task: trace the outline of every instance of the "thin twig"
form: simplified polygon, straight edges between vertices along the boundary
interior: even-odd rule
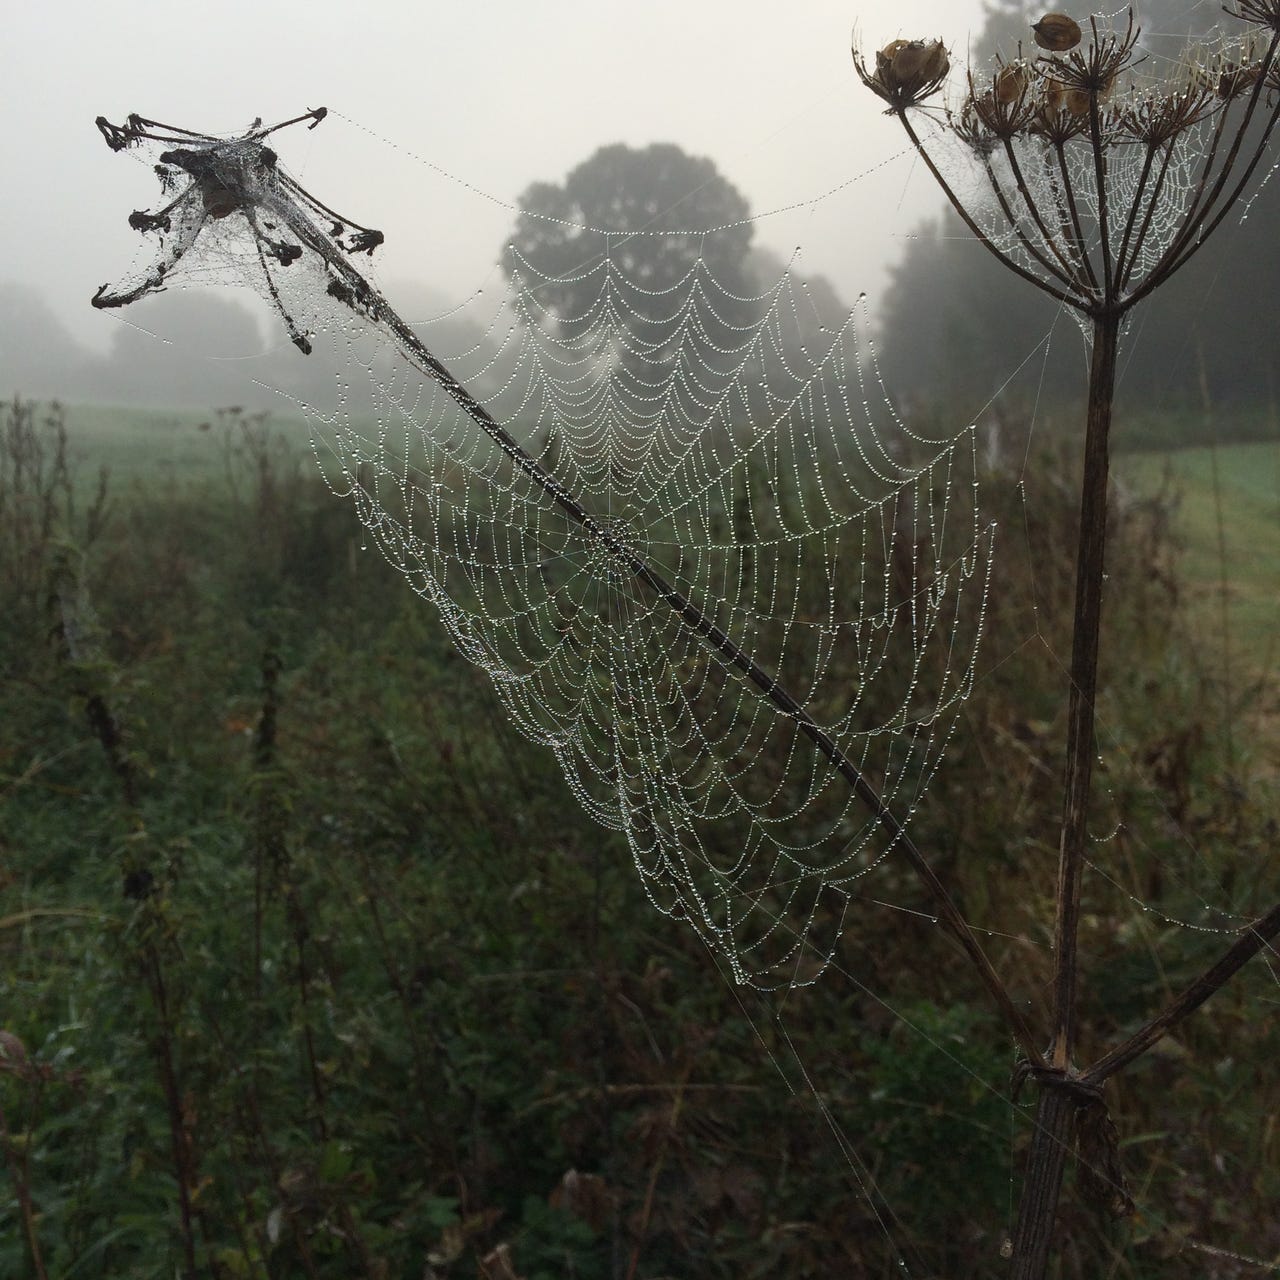
[[[1163,1011],[1120,1045],[1113,1049],[1082,1073],[1081,1080],[1089,1085],[1099,1085],[1142,1055],[1211,997],[1250,960],[1269,945],[1280,933],[1280,904],[1276,904],[1269,912],[1247,928],[1226,953],[1187,988]]]

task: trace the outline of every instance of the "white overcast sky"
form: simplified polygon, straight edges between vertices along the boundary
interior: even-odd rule
[[[92,123],[99,113],[118,123],[130,112],[213,134],[242,131],[256,115],[270,122],[323,104],[333,114],[313,133],[297,127],[278,139],[282,162],[322,200],[388,235],[378,274],[395,302],[395,281],[417,279],[457,299],[498,280],[493,264],[514,217],[507,205],[533,180],[558,180],[601,144],[670,141],[713,160],[759,214],[779,206],[811,203],[757,224],[756,240],[786,255],[803,245],[802,271],[827,273],[848,302],[865,289],[874,301],[884,285],[884,262],[900,253],[904,236],[940,203],[926,175],[910,162],[900,131],[853,76],[848,46],[855,21],[868,49],[899,35],[941,37],[961,55],[981,24],[981,0],[733,0],[467,0],[307,1],[303,3],[64,0],[6,5],[2,72],[8,109],[0,140],[6,197],[0,204],[0,279],[36,286],[79,338],[102,349],[120,318],[88,307],[97,285],[121,277],[140,248],[126,216],[156,203],[158,190],[148,168],[108,150]]]

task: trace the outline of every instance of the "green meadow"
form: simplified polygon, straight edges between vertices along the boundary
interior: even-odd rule
[[[187,485],[224,476],[228,465],[227,449],[234,443],[228,429],[242,418],[258,418],[257,414],[228,409],[203,411],[72,404],[64,408],[68,443],[80,479],[94,475],[104,466],[118,484],[172,479]],[[272,431],[303,449],[307,438],[305,425],[271,417]]]
[[[1171,500],[1171,517],[1179,548],[1178,567],[1201,641],[1220,653],[1226,647],[1256,675],[1274,671],[1280,625],[1280,440],[1121,455],[1115,467],[1120,478],[1144,493],[1166,492]]]
[[[72,408],[64,414],[10,403],[0,421],[0,1276],[348,1280],[784,1279],[901,1276],[984,1280],[996,1272],[1016,1166],[1028,1147],[1031,1098],[1010,1102],[1011,1047],[949,943],[892,859],[849,909],[837,967],[815,986],[768,997],[733,985],[689,929],[654,912],[622,838],[585,818],[551,757],[515,733],[486,678],[451,650],[431,610],[363,540],[353,513],[318,477],[302,425],[247,414]],[[1119,455],[1115,473],[1132,494],[1111,549],[1101,836],[1084,889],[1081,1038],[1089,1053],[1130,1033],[1220,954],[1242,914],[1279,894],[1272,782],[1236,768],[1222,735],[1219,591],[1225,564],[1239,699],[1267,676],[1276,600],[1277,446],[1226,446],[1207,451]],[[1026,505],[1008,484],[982,489],[1002,532],[979,679],[912,833],[960,895],[994,961],[1040,1020],[1048,982],[1064,717],[1060,655],[1069,651],[1073,484],[1044,484]],[[1101,1228],[1074,1192],[1065,1210],[1064,1276],[1204,1280],[1222,1251],[1280,1257],[1280,1085],[1256,1064],[1280,1058],[1275,972],[1252,964],[1120,1086],[1121,1151],[1140,1214]],[[1067,441],[1027,461],[1042,476],[1070,475]]]

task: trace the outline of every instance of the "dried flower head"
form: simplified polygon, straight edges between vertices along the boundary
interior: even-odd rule
[[[1229,61],[1223,64],[1219,70],[1214,87],[1218,97],[1227,102],[1251,90],[1258,80],[1262,72],[1261,64],[1239,65]]]
[[[1192,256],[1241,193],[1280,123],[1280,30],[1261,57],[1257,33],[1188,60],[1160,85],[1133,82],[1140,34],[1131,8],[1117,26],[1091,15],[1084,30],[1064,13],[1048,13],[1035,25],[1036,49],[997,60],[988,77],[970,73],[960,105],[949,105],[936,139],[927,143],[914,130],[910,114],[900,109],[929,70],[930,46],[894,41],[879,52],[875,74],[863,77],[897,112],[909,138],[969,230],[1007,267],[1084,316],[1119,315],[1148,295]],[[950,137],[970,154],[958,158],[977,187],[963,198],[934,156]],[[1255,19],[1280,9],[1280,0],[1233,0]],[[1224,176],[1239,160],[1245,175],[1233,188]],[[1263,120],[1251,158],[1244,135]],[[1237,120],[1237,134],[1228,142],[1230,120]]]
[[[1073,113],[1087,114],[1093,101],[1105,103],[1113,96],[1118,77],[1132,66],[1134,52],[1140,32],[1134,23],[1131,9],[1124,33],[1099,34],[1096,19],[1091,19],[1092,38],[1084,48],[1074,48],[1063,58],[1041,58],[1048,92],[1062,94],[1061,106]]]
[[[1047,14],[1032,26],[1033,38],[1039,47],[1051,52],[1066,52],[1076,47],[1081,42],[1082,32],[1078,23],[1066,14],[1055,12]]]
[[[1154,148],[1167,144],[1213,113],[1217,106],[1213,88],[1204,82],[1176,92],[1149,92],[1139,96],[1130,96],[1118,113],[1116,123],[1121,133]]]
[[[1225,12],[1242,20],[1266,27],[1280,35],[1280,0],[1235,0],[1234,7],[1224,5]]]
[[[940,88],[950,68],[948,55],[943,42],[897,39],[876,53],[874,73],[869,70],[857,49],[853,49],[853,60],[859,77],[864,84],[889,104],[890,111],[902,111],[917,104]]]

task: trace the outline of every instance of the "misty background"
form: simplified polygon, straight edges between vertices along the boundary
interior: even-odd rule
[[[1014,377],[1029,394],[1070,395],[1079,388],[1084,350],[1072,323],[994,264],[963,232],[892,122],[857,82],[848,59],[851,23],[868,49],[899,35],[942,37],[958,63],[1012,47],[1041,9],[1021,2],[812,3],[784,15],[766,3],[624,6],[569,0],[535,6],[498,1],[478,6],[380,4],[364,15],[325,1],[287,12],[232,2],[212,11],[140,3],[109,11],[83,3],[11,13],[4,74],[23,115],[0,138],[11,195],[0,210],[0,389],[25,395],[117,404],[280,407],[279,393],[311,400],[328,375],[299,356],[273,319],[248,292],[176,290],[121,312],[94,312],[87,300],[102,281],[117,279],[151,249],[126,223],[130,210],[153,206],[158,191],[147,164],[108,152],[92,122],[99,113],[117,122],[132,110],[186,127],[226,134],[323,104],[332,114],[318,129],[280,135],[284,164],[322,200],[387,234],[373,278],[410,323],[428,323],[432,345],[444,353],[469,349],[498,321],[506,278],[503,259],[522,214],[608,146],[638,154],[661,143],[706,166],[754,221],[724,284],[768,285],[789,261],[830,318],[867,293],[891,392],[904,401],[945,399],[960,417],[976,413]],[[1124,392],[1181,404],[1198,396],[1202,362],[1213,396],[1256,401],[1274,394],[1278,296],[1273,193],[1265,190],[1247,224],[1202,255],[1158,304],[1142,308],[1127,344]],[[1156,69],[1221,16],[1207,0],[1150,0],[1139,8],[1148,59]],[[691,225],[716,225],[716,209],[691,209]]]

